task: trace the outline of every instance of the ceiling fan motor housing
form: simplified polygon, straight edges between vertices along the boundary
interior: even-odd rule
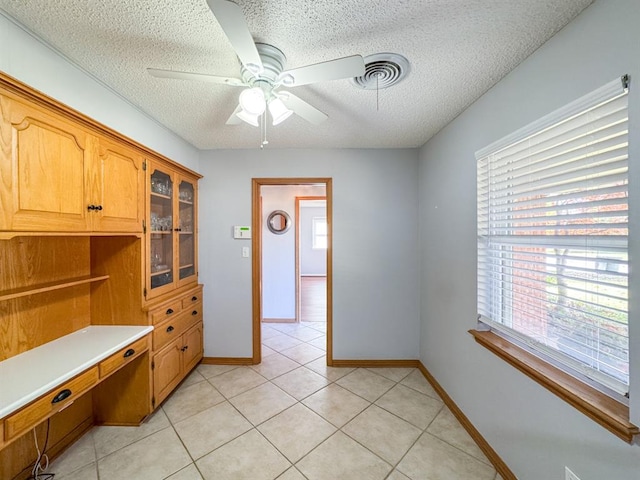
[[[272,89],[277,81],[286,64],[286,55],[279,49],[271,45],[262,43],[256,43],[256,47],[263,64],[263,71],[255,75],[244,66],[241,69],[242,79],[246,82],[253,85],[256,82],[268,82]]]

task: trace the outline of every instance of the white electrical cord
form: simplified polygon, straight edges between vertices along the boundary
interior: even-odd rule
[[[52,479],[55,474],[45,473],[45,472],[49,467],[49,457],[45,452],[47,445],[48,441],[50,424],[48,419],[47,423],[47,427],[45,443],[41,453],[39,446],[36,432],[36,428],[33,429],[33,433],[35,446],[37,454],[37,459],[32,470],[31,474],[32,474],[31,478],[34,480],[39,480]],[[45,474],[45,477],[41,477],[40,474]],[[45,462],[43,467],[43,461]]]

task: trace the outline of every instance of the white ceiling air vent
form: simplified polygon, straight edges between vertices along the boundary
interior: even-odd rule
[[[380,53],[367,56],[364,58],[365,66],[365,72],[363,76],[355,77],[350,81],[358,88],[372,90],[377,90],[390,87],[400,82],[410,71],[410,63],[404,56],[394,53]]]

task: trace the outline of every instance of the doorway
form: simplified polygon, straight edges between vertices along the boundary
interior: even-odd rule
[[[327,230],[326,195],[320,196],[295,196],[296,252],[296,320],[302,324],[313,327],[326,327],[326,270]]]
[[[327,365],[333,364],[332,343],[332,242],[332,178],[262,178],[252,180],[252,258],[253,350],[253,364],[259,364],[262,359],[262,322],[264,315],[265,307],[272,308],[264,303],[265,279],[273,259],[265,263],[265,255],[270,252],[268,243],[278,239],[277,235],[282,235],[278,230],[283,230],[282,234],[288,233],[295,236],[296,253],[295,270],[295,299],[301,295],[300,275],[298,258],[299,214],[299,206],[297,200],[295,210],[291,212],[295,218],[290,221],[295,223],[295,228],[290,229],[282,223],[290,214],[283,209],[284,215],[280,213],[278,208],[268,204],[263,205],[263,188],[282,186],[317,187],[324,187],[324,192],[326,219],[326,253],[325,257],[326,283],[323,309],[326,319],[326,353]],[[296,301],[293,322],[301,319],[300,302]],[[278,218],[276,231],[268,228],[273,222],[274,215]],[[262,238],[265,231],[269,231],[269,237]],[[296,197],[306,198],[297,194]]]

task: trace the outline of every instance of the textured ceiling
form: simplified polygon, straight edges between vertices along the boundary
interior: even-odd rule
[[[286,53],[288,69],[355,54],[368,55],[381,52],[396,52],[408,57],[412,71],[401,83],[379,92],[355,88],[348,79],[296,87],[292,92],[328,115],[329,119],[317,127],[296,116],[268,130],[270,146],[280,148],[333,147],[373,148],[419,147],[583,10],[591,0],[238,0],[255,40],[277,46]],[[228,126],[224,123],[236,107],[241,89],[225,85],[150,77],[147,67],[240,77],[240,63],[205,0],[0,0],[0,9],[166,127],[200,149],[231,148],[257,148],[260,143],[260,129],[248,125]]]

